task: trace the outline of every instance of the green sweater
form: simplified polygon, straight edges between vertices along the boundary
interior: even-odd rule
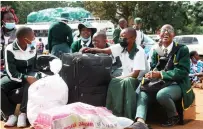
[[[120,36],[121,29],[120,28],[116,28],[113,33],[113,40],[115,44],[117,44],[119,40]]]
[[[163,81],[164,80],[169,80],[176,81],[181,88],[182,92],[183,99],[182,103],[183,109],[187,109],[193,102],[194,98],[195,98],[194,93],[191,87],[190,79],[189,78],[190,66],[190,62],[189,51],[187,46],[182,46],[175,54],[173,61],[174,63],[174,69],[172,70],[166,71],[162,71],[161,73]],[[152,61],[151,65],[152,69],[154,69],[159,60],[159,56],[156,51],[154,51],[152,57]],[[174,43],[174,46],[172,47],[175,47],[179,44]]]
[[[53,23],[50,27],[48,33],[48,41],[49,51],[51,52],[52,49],[54,45],[57,45],[63,43],[67,43],[70,47],[73,41],[72,32],[72,31],[70,27],[66,24],[62,22],[55,22],[57,23]]]
[[[79,51],[82,47],[81,43],[81,39],[78,40],[72,43],[71,48],[72,49],[72,53],[76,52],[80,52]],[[94,47],[91,41],[91,44],[88,46],[92,48]]]

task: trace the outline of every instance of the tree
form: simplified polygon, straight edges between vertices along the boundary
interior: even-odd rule
[[[185,6],[182,5],[187,3],[179,2],[173,2],[169,1],[165,2],[156,1],[152,2],[148,2],[142,1],[144,2],[138,2],[138,5],[137,5],[135,10],[136,16],[143,18],[144,22],[144,27],[147,29],[152,29],[153,33],[155,33],[155,30],[165,24],[169,24],[173,25],[176,29],[180,29],[186,25],[187,25],[188,21],[186,13],[186,9]]]
[[[74,1],[76,2],[71,2],[70,5],[70,7],[80,7],[84,8],[84,3],[81,1]]]
[[[187,15],[188,3],[190,2],[179,2],[165,1],[167,2],[159,1],[152,2],[140,1],[124,1],[120,2],[116,1],[101,1],[99,2],[84,2],[84,7],[91,12],[96,16],[100,17],[102,19],[109,19],[113,21],[113,22],[117,22],[119,18],[124,17],[122,18],[129,19],[131,16],[134,20],[135,17],[140,17],[143,19],[144,23],[144,28],[149,30],[150,29],[151,29],[153,33],[164,24],[169,23],[167,24],[171,24],[177,29],[181,29],[186,25],[190,22],[189,21]]]
[[[117,23],[119,19],[121,17],[126,19],[127,21],[129,17],[132,16],[132,13],[137,2],[122,1],[100,1],[94,2],[90,1],[88,2],[84,2],[84,8],[91,12],[96,16],[102,18],[100,19],[105,19],[112,20],[112,22]]]
[[[188,9],[187,13],[188,11],[188,16],[193,23],[193,24],[198,25],[203,25],[203,1],[199,1],[197,2],[196,2],[192,4],[189,5]]]
[[[86,2],[84,2],[84,8],[89,11],[93,13],[92,14],[96,17],[100,17],[102,19],[109,19],[113,21],[113,22],[117,21],[117,18],[115,17],[116,15],[116,5],[115,7],[114,2],[110,1],[100,1],[96,2],[90,1],[92,2],[88,1]]]

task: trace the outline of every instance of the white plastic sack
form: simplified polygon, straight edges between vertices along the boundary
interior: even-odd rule
[[[60,71],[62,67],[62,61],[58,59],[56,59],[52,60],[49,64],[50,64],[50,69],[54,74],[58,74]]]
[[[164,56],[164,53],[162,47],[158,44],[156,44],[153,46],[152,47],[150,50],[148,55],[149,59],[148,58],[149,65],[150,67],[151,60],[152,62],[151,58],[153,54],[154,50],[155,51],[157,52],[159,56]]]
[[[154,48],[154,50],[159,54],[157,55],[164,56],[164,54],[163,50],[161,46],[158,45],[160,44],[156,44]]]
[[[123,118],[118,118],[115,116],[108,110],[104,107],[97,107],[86,104],[79,102],[75,103],[74,103],[67,105],[54,108],[41,112],[34,123],[34,128],[37,129],[87,129],[121,129],[125,128],[122,126],[128,126],[133,123],[133,121],[126,118],[123,122]],[[119,124],[120,120],[123,123]]]
[[[67,104],[68,100],[68,87],[67,85],[61,77],[57,73],[58,72],[60,71],[62,64],[60,60],[59,59],[55,59],[49,63],[51,68],[50,68],[53,73],[56,73],[55,75],[50,76],[40,79],[31,85],[28,91],[28,96],[27,113],[28,119],[31,125],[33,125],[33,123],[36,119],[38,115],[41,111],[44,111],[51,108],[60,106],[65,105]]]

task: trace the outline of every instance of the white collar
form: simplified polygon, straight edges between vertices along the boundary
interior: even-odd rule
[[[85,43],[81,40],[81,44],[84,48],[84,44],[86,44],[86,45],[88,48],[91,43],[91,36],[89,40],[87,43]]]
[[[164,49],[162,50],[167,49],[167,53],[169,54],[172,50],[173,46],[173,41],[166,49],[163,44],[162,49]]]

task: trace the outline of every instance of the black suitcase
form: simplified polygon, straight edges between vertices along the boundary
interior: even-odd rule
[[[101,54],[98,55],[90,54],[72,53],[74,54],[63,54],[61,58],[62,60],[63,66],[61,71],[60,74],[69,87],[69,103],[78,102],[82,102],[90,104],[96,106],[105,106],[106,100],[106,95],[109,83],[111,79],[110,73],[111,75],[112,59],[112,58],[107,55]]]

